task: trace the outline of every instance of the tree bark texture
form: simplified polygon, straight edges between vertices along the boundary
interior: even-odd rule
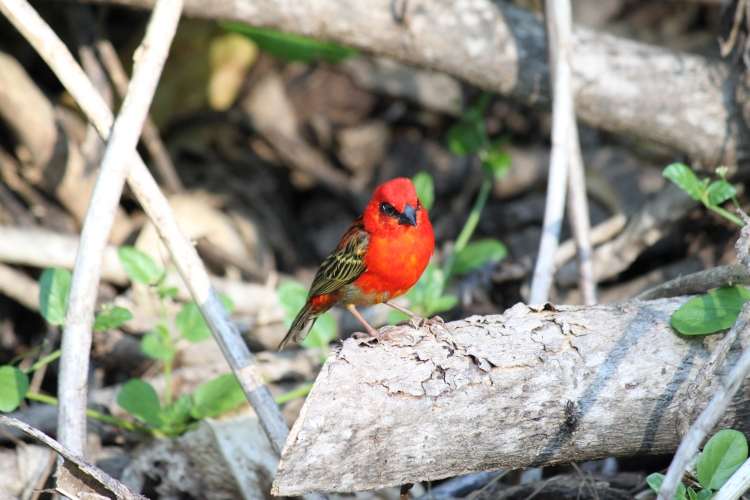
[[[350,339],[329,356],[286,442],[274,484],[273,494],[290,496],[308,492],[361,491],[502,468],[540,466],[605,458],[674,452],[680,441],[675,424],[680,402],[691,379],[708,356],[717,337],[679,337],[669,325],[670,315],[689,298],[676,298],[591,306],[528,307],[520,303],[502,315],[470,318],[450,324],[451,332],[438,327],[409,331],[417,337],[379,343]],[[717,427],[750,430],[750,386],[742,388]],[[700,411],[750,338],[737,341],[696,407]]]
[[[549,106],[550,99],[545,31],[536,14],[499,0],[478,0],[463,2],[448,0],[311,0],[304,2],[293,0],[186,0],[185,13],[190,16],[243,22],[310,36],[393,57],[412,64],[445,72],[484,89],[499,92],[525,104]],[[576,26],[572,35],[572,67],[577,116],[582,123],[608,131],[658,143],[682,152],[705,166],[734,165],[750,157],[750,139],[743,117],[748,115],[748,90],[740,73],[726,62],[623,39]],[[90,0],[147,9],[153,8],[154,0]]]

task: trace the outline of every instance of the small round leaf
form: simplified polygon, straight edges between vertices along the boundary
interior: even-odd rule
[[[69,271],[59,268],[48,268],[43,271],[40,280],[40,290],[39,294],[40,308],[40,312],[47,322],[53,325],[63,325],[64,323],[67,306],[71,285],[71,275]]]
[[[696,464],[696,468],[699,481],[703,488],[718,490],[741,465],[748,457],[748,445],[745,436],[740,432],[728,429],[724,429],[716,433],[707,443]]]
[[[29,387],[29,381],[28,376],[17,368],[9,365],[0,366],[0,412],[11,412],[18,408],[20,402],[24,399]]]

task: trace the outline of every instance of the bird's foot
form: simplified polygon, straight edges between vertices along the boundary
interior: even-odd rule
[[[425,326],[438,326],[447,330],[451,331],[450,329],[444,321],[440,316],[435,316],[432,318],[426,318],[419,316],[415,314],[409,320],[405,320],[396,324],[399,326],[406,326],[408,325],[415,329],[418,329]]]

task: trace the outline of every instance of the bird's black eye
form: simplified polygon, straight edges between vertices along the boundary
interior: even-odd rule
[[[389,203],[388,202],[384,202],[380,204],[380,209],[383,214],[389,217],[397,217],[399,214],[397,210]]]

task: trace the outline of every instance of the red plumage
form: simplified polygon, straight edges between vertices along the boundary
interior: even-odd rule
[[[315,276],[305,305],[294,320],[289,331],[280,345],[280,350],[291,338],[298,342],[305,337],[317,318],[337,303],[344,305],[360,320],[370,336],[379,335],[359,314],[354,306],[370,306],[383,302],[412,316],[417,316],[393,304],[390,300],[404,294],[418,281],[429,261],[434,249],[434,235],[427,211],[421,204],[411,181],[405,178],[398,178],[379,185],[364,212],[349,228],[336,248],[323,263]]]

